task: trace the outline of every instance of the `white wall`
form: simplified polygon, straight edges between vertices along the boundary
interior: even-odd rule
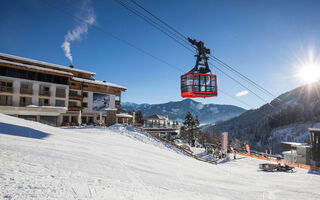
[[[28,96],[32,97],[32,104],[35,105],[39,105],[39,87],[40,85],[49,86],[50,88],[50,92],[51,96],[46,98],[50,98],[50,104],[51,106],[55,106],[55,100],[57,99],[61,100],[65,100],[66,104],[66,107],[68,107],[68,100],[69,86],[67,85],[51,83],[35,81],[31,80],[24,79],[12,78],[13,77],[0,76],[0,80],[10,81],[13,82],[13,95],[12,93],[13,99],[13,106],[19,107],[20,96]],[[31,95],[24,94],[20,95],[20,88],[21,82],[26,83],[32,83],[33,85],[33,94]],[[57,87],[66,89],[66,97],[64,98],[59,98],[55,97],[56,93],[56,89]]]

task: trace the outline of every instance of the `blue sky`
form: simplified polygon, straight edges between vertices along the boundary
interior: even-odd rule
[[[204,41],[213,54],[276,95],[281,94],[304,83],[295,76],[298,67],[302,67],[300,61],[306,59],[311,51],[318,57],[320,41],[320,1],[294,0],[269,1],[255,0],[248,1],[186,0],[165,0],[161,1],[149,0],[145,1],[135,0],[156,15],[189,37]],[[74,67],[96,72],[96,79],[104,80],[126,86],[128,90],[122,95],[122,101],[141,103],[161,103],[181,100],[180,93],[180,72],[112,38],[89,26],[86,34],[82,35],[81,40],[71,42],[71,51]],[[65,35],[81,24],[70,17],[44,4],[39,0],[12,0],[2,2],[0,9],[0,52],[31,58],[64,65],[70,64],[61,46],[65,39]],[[86,8],[81,8],[85,1],[69,0],[49,1],[54,5],[77,16],[84,16],[85,10],[92,8],[95,18],[95,24],[125,40],[178,67],[186,72],[194,66],[195,60],[192,54],[171,39],[112,0],[102,1],[86,1]],[[237,93],[246,90],[213,68],[210,69],[218,76],[218,87],[236,98],[249,104],[253,107],[258,107],[265,103],[249,92],[247,95],[236,97]],[[223,94],[219,94],[217,98],[195,99],[204,103],[231,104],[247,108],[247,106]],[[273,98],[257,93],[269,101]]]

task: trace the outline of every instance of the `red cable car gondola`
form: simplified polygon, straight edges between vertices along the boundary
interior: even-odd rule
[[[192,39],[188,38],[188,41],[192,44],[197,46],[198,54],[196,55],[197,59],[195,67],[189,72],[181,76],[181,96],[184,98],[193,98],[202,97],[204,98],[217,96],[217,82],[216,75],[211,74],[211,70],[209,69],[208,62],[208,58],[205,54],[210,54],[210,49],[205,48],[203,41],[195,42],[197,41]],[[203,67],[198,68],[198,65],[202,65]],[[204,61],[201,63],[199,62]]]

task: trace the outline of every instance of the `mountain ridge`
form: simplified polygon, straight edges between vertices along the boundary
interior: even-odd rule
[[[232,105],[210,104],[204,104],[191,99],[185,99],[181,101],[171,101],[166,103],[154,104],[150,104],[146,103],[140,104],[135,103],[127,102],[122,103],[122,109],[127,112],[130,111],[135,111],[140,110],[143,112],[144,116],[148,116],[154,114],[160,114],[165,116],[169,115],[168,116],[170,120],[175,121],[182,122],[186,114],[190,111],[194,116],[198,116],[202,124],[210,124],[229,119],[239,115],[246,111],[245,109]]]
[[[271,149],[275,152],[280,153],[280,143],[284,141],[293,142],[306,142],[308,135],[308,127],[319,127],[320,117],[320,81],[311,84],[303,85],[280,95],[268,104],[265,104],[259,108],[254,110],[250,110],[238,116],[220,123],[203,127],[204,131],[212,132],[217,131],[221,132],[224,131],[228,131],[231,137],[239,139],[248,143],[257,150]]]

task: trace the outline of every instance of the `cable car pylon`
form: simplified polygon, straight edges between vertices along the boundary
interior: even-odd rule
[[[207,54],[210,54],[210,49],[208,49],[204,46],[204,42],[201,41],[197,42],[196,40],[188,38],[188,41],[197,48],[196,61],[194,68],[185,74],[181,75],[181,96],[184,98],[195,98],[202,97],[204,98],[217,96],[217,82],[216,75],[212,74],[208,64],[208,58]]]

